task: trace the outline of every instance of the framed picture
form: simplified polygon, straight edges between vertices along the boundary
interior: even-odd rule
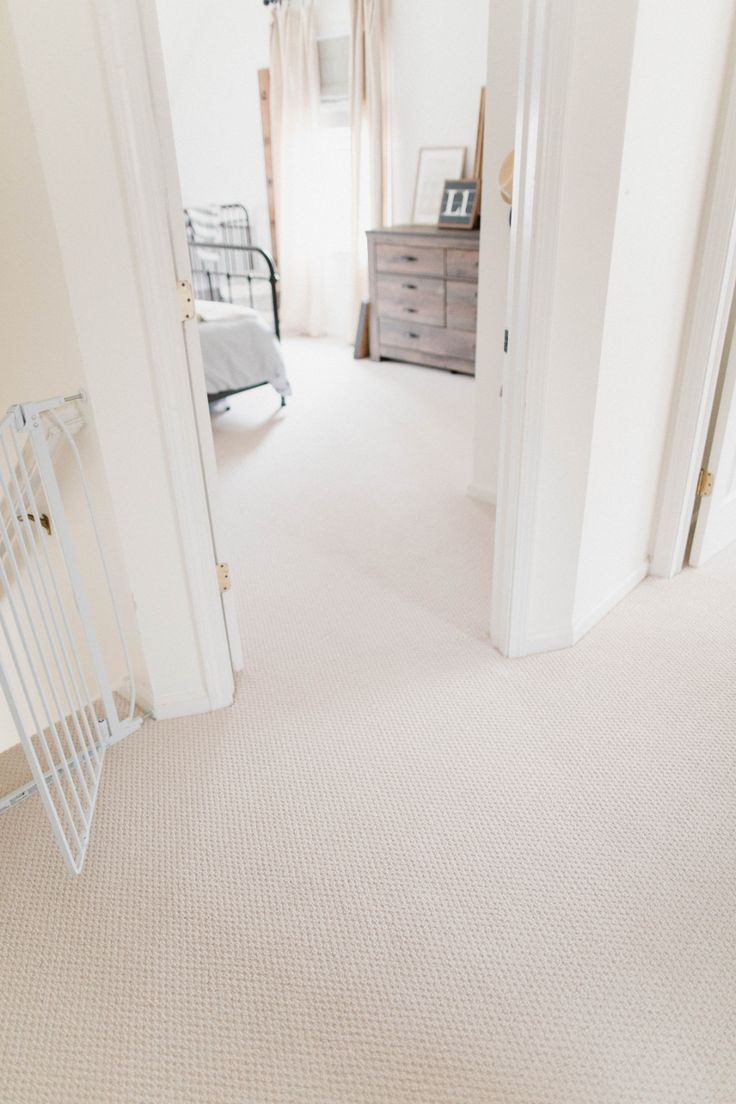
[[[419,152],[412,216],[412,224],[417,225],[437,225],[437,215],[446,179],[461,177],[464,170],[466,151],[466,146],[456,147],[422,147]]]
[[[436,224],[441,227],[446,228],[474,229],[478,221],[480,198],[480,182],[477,180],[447,179],[444,185],[439,216]]]

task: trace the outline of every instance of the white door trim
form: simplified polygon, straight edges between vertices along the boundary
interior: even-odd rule
[[[736,280],[736,67],[732,62],[726,75],[719,124],[715,138],[709,186],[707,191],[680,354],[679,387],[673,409],[668,448],[663,475],[658,518],[655,529],[650,573],[658,576],[671,577],[682,570],[695,499],[697,481],[702,462]],[[728,57],[733,58],[734,40]]]
[[[510,252],[508,304],[509,345],[504,368],[498,498],[491,613],[491,642],[506,656],[519,656],[540,648],[529,640],[527,612],[534,524],[541,456],[541,434],[551,332],[553,271],[557,245],[564,124],[576,0],[524,0],[515,150],[514,200]]]
[[[147,65],[152,105],[165,176],[164,180],[170,242],[176,271],[180,279],[192,282],[191,265],[183,217],[183,206],[160,32],[155,5],[137,1]],[[202,355],[197,323],[192,321],[184,324],[184,336],[189,373],[190,397],[194,412],[202,471],[205,483],[215,554],[218,562],[227,562],[237,575],[237,570],[223,537],[227,530],[223,522],[224,511],[217,468]],[[237,614],[236,587],[221,595],[233,671],[243,671],[244,659]]]
[[[234,684],[224,616],[216,574],[216,560],[182,327],[175,285],[177,277],[169,232],[165,166],[154,113],[144,36],[137,0],[92,0],[101,39],[101,56],[110,102],[111,127],[120,158],[120,171],[129,211],[130,232],[137,263],[141,306],[151,350],[152,374],[170,477],[172,498],[179,526],[182,552],[208,702],[198,701],[190,711],[219,708],[232,702]]]

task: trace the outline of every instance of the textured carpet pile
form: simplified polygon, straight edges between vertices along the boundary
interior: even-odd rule
[[[72,880],[65,873],[36,798],[0,818],[0,1102],[16,1104],[733,1104],[736,1099],[736,845],[735,768],[736,552],[669,582],[648,580],[573,650],[509,663],[492,651],[486,636],[493,512],[467,498],[473,381],[430,370],[359,362],[326,341],[287,345],[295,396],[284,414],[266,388],[238,398],[215,429],[247,660],[234,708],[203,717],[147,725],[109,754],[84,875]],[[0,791],[16,784],[17,754],[0,757]]]

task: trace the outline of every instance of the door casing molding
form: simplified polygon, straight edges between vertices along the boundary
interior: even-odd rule
[[[188,270],[178,275],[169,227],[166,167],[156,117],[144,26],[138,0],[92,0],[100,41],[100,59],[109,96],[110,121],[120,161],[120,173],[128,207],[128,218],[140,289],[140,301],[151,353],[151,374],[167,460],[172,497],[179,526],[182,554],[206,694],[186,701],[171,700],[162,704],[161,715],[173,716],[219,708],[232,703],[234,688],[233,670],[238,657],[231,658],[216,571],[217,554],[212,533],[210,509],[185,344],[176,291],[177,278],[191,278]]]
[[[561,644],[529,640],[527,610],[531,571],[532,540],[537,503],[546,380],[548,376],[553,302],[550,292],[558,238],[564,121],[568,89],[576,0],[524,0],[515,147],[514,202],[511,234],[508,301],[509,344],[504,369],[498,496],[491,615],[491,641],[506,656],[518,656]]]
[[[736,66],[732,60],[727,70],[693,274],[681,345],[678,383],[671,418],[667,451],[660,488],[658,514],[654,530],[650,573],[668,579],[682,570],[695,500],[697,482],[703,458],[729,318],[736,285]],[[728,57],[733,60],[736,35],[734,31]]]

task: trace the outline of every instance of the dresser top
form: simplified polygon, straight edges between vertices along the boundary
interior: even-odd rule
[[[425,225],[397,225],[390,227],[380,228],[368,231],[368,234],[397,235],[427,238],[430,242],[442,238],[448,238],[469,244],[479,244],[480,230],[468,230]]]

